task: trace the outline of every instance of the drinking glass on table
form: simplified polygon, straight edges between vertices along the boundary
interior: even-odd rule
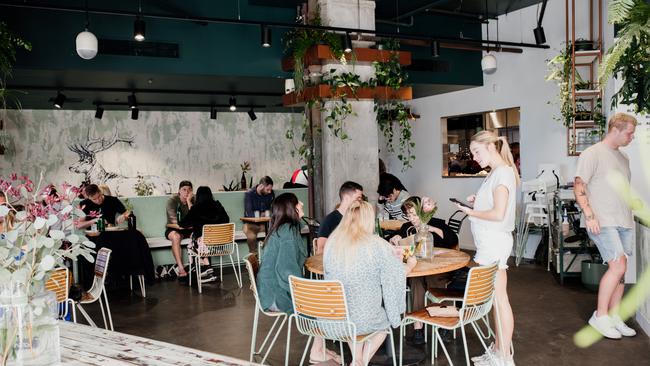
[[[260,216],[260,212],[259,210],[255,210],[254,212],[254,216],[255,218],[259,218]]]

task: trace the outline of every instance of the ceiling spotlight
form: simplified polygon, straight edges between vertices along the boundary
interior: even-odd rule
[[[135,94],[132,94],[128,96],[128,104],[130,109],[134,109],[137,108],[137,102]]]
[[[134,31],[133,35],[135,40],[141,42],[145,40],[145,28],[146,28],[144,20],[143,20],[138,16],[135,21],[134,24]]]
[[[497,60],[495,56],[489,53],[482,58],[481,62],[481,66],[484,73],[489,75],[495,73],[497,69]]]
[[[217,111],[215,107],[211,107],[210,112],[210,119],[212,120],[216,120],[217,118]]]
[[[139,109],[137,108],[133,108],[131,111],[131,119],[134,120],[138,120],[139,113]]]
[[[344,51],[345,53],[349,53],[352,52],[352,42],[351,37],[349,32],[346,32],[343,41],[344,39]]]
[[[66,96],[60,92],[58,92],[56,97],[55,98],[54,103],[54,107],[58,109],[61,109],[66,99]]]
[[[262,47],[267,48],[271,47],[272,43],[272,39],[271,30],[268,26],[262,24],[261,29],[261,43]]]
[[[434,39],[431,43],[431,57],[435,58],[439,57],[439,51],[440,44],[439,46],[439,41],[435,40]]]
[[[237,107],[236,106],[236,98],[233,96],[232,95],[229,99],[229,110],[233,112],[236,111]]]
[[[249,118],[250,116],[251,121],[255,121],[257,118],[256,113],[255,115],[254,111],[252,107],[248,112]]]
[[[96,109],[95,118],[98,119],[102,119],[104,112],[104,108],[100,107],[102,106],[97,106]]]

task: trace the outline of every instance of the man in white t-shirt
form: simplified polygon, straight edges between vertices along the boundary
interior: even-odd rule
[[[634,225],[632,212],[625,200],[616,190],[612,183],[612,177],[619,176],[629,183],[631,176],[628,157],[618,149],[632,142],[637,122],[635,118],[625,113],[616,113],[609,121],[608,133],[602,141],[586,149],[579,157],[574,187],[575,198],[582,210],[588,234],[597,247],[604,262],[608,263],[608,269],[601,279],[599,287],[597,308],[588,323],[607,338],[619,339],[623,336],[633,336],[637,333],[627,326],[617,314],[607,315],[610,311],[620,303],[624,290],[624,277],[627,267],[627,258],[633,255]]]

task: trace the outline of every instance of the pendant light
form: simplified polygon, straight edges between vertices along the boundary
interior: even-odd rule
[[[86,17],[85,30],[78,34],[75,41],[76,45],[76,52],[82,59],[89,60],[93,58],[97,55],[98,49],[98,41],[96,37],[93,33],[88,30],[89,24],[89,18],[87,0],[86,1]]]
[[[134,23],[134,31],[133,36],[136,41],[141,42],[145,40],[145,32],[146,26],[144,20],[142,20],[141,15],[141,1],[139,1],[138,15],[135,20]]]

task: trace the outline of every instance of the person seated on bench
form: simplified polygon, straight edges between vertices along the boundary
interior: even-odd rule
[[[314,254],[322,254],[327,240],[330,235],[338,226],[345,212],[352,203],[361,200],[363,195],[363,187],[357,183],[352,181],[348,181],[343,183],[339,190],[340,203],[337,208],[325,217],[319,228],[316,251]]]
[[[257,185],[245,193],[244,204],[244,217],[255,217],[255,212],[259,212],[259,216],[262,217],[265,211],[270,211],[272,202],[275,197],[273,190],[273,180],[268,176],[264,176]],[[257,234],[265,229],[265,225],[261,223],[244,223],[243,230],[246,235],[250,254],[257,251]]]
[[[178,193],[173,195],[167,202],[166,208],[167,220],[167,224],[164,237],[171,241],[172,253],[175,259],[179,277],[183,277],[187,276],[182,260],[181,240],[190,237],[192,230],[180,227],[179,220],[185,217],[188,213],[192,205],[193,197],[193,186],[191,182],[187,180],[182,180],[179,185]]]
[[[98,219],[90,215],[92,213],[100,215],[105,222],[110,225],[118,225],[124,222],[127,218],[130,212],[128,212],[120,200],[114,196],[104,195],[96,184],[90,184],[84,188],[84,192],[87,199],[83,200],[80,204],[81,209],[88,215],[77,222],[75,226],[78,229],[83,229],[92,226]]]

